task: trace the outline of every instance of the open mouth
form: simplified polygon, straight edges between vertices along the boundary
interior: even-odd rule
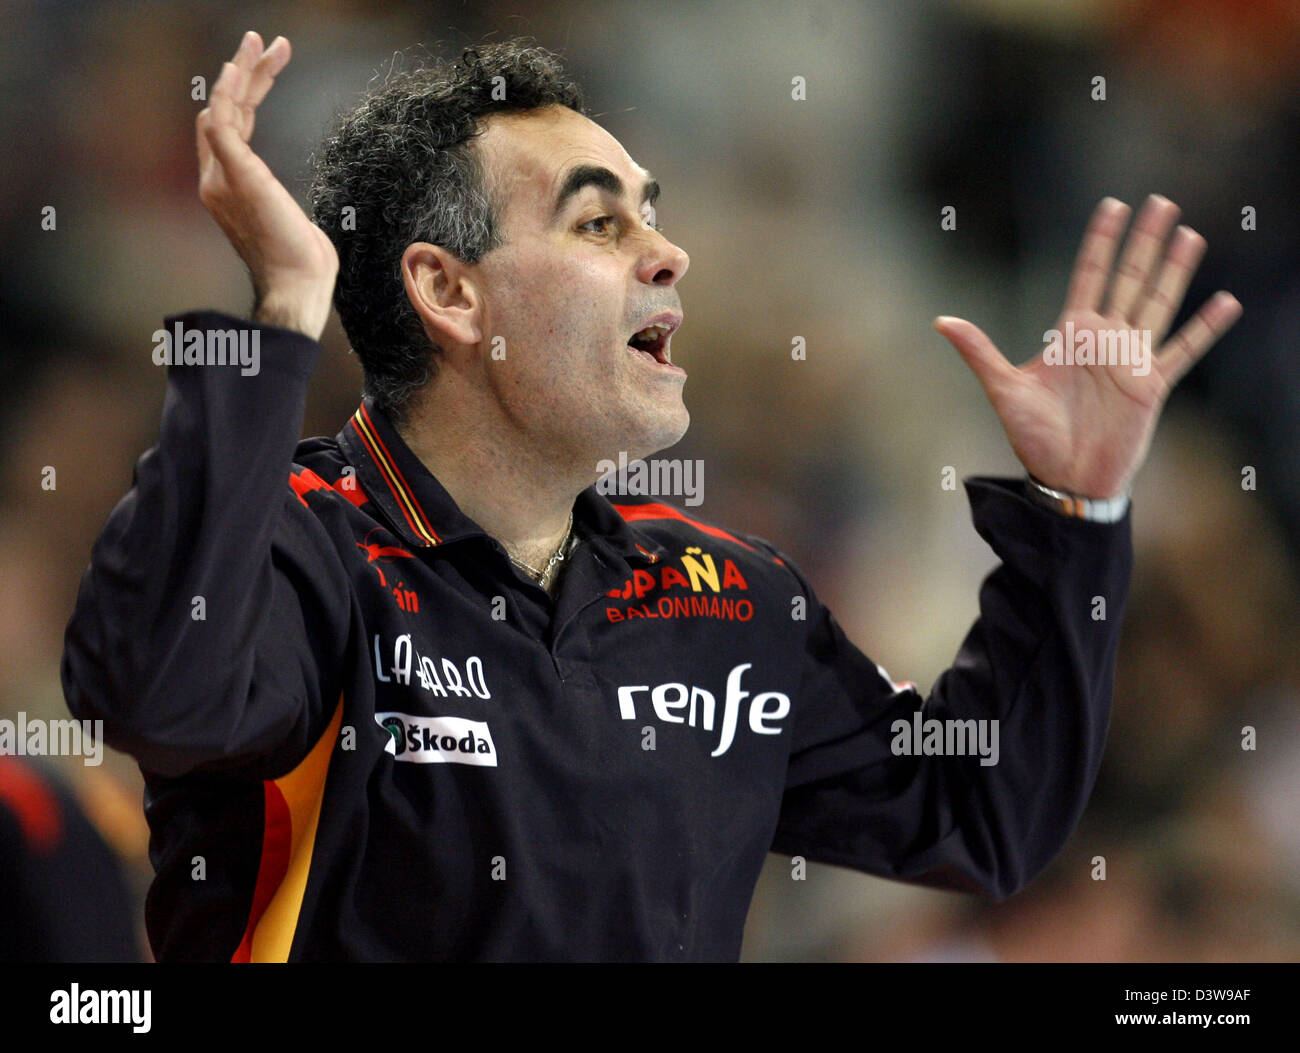
[[[672,365],[668,345],[669,339],[676,326],[669,324],[653,324],[634,333],[628,341],[627,346],[633,351],[661,365],[668,366]]]

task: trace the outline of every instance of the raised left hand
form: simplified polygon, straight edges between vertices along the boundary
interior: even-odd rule
[[[981,330],[967,320],[938,317],[933,326],[953,344],[979,380],[1002,423],[1014,451],[1028,472],[1047,486],[1088,498],[1108,498],[1126,492],[1147,454],[1160,411],[1173,386],[1241,315],[1242,305],[1228,292],[1216,292],[1176,334],[1161,345],[1205,249],[1205,240],[1190,228],[1179,226],[1165,248],[1166,239],[1180,212],[1177,205],[1157,194],[1148,198],[1130,233],[1114,274],[1111,268],[1129,212],[1127,204],[1106,197],[1096,208],[1080,249],[1056,332],[1073,338],[1074,348],[1091,339],[1093,348],[1114,347],[1118,332],[1151,331],[1146,372],[1133,354],[1128,362],[1052,363],[1043,350],[1023,366],[1015,368]]]

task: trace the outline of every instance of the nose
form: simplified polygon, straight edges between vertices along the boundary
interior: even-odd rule
[[[689,266],[690,260],[687,253],[658,232],[652,232],[653,241],[638,269],[638,278],[645,283],[671,287],[684,276]]]

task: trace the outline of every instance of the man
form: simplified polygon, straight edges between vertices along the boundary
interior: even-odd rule
[[[68,632],[63,679],[73,714],[104,719],[109,743],[134,754],[144,771],[156,877],[146,910],[150,939],[160,960],[736,959],[754,882],[769,849],[928,885],[1010,895],[1043,869],[1068,837],[1086,802],[1103,752],[1117,635],[1130,565],[1127,494],[1170,386],[1238,315],[1236,300],[1219,295],[1164,347],[1144,375],[1126,366],[1010,364],[972,324],[948,318],[936,322],[977,374],[1033,479],[968,481],[976,525],[1004,562],[982,586],[980,619],[925,703],[851,644],[795,567],[768,543],[697,520],[660,501],[607,500],[594,487],[600,461],[644,457],[678,440],[689,423],[671,350],[688,256],[656,229],[654,179],[581,110],[581,96],[549,53],[510,41],[466,53],[459,64],[395,78],[345,121],[320,154],[311,223],[248,145],[256,109],[289,59],[289,42],[247,35],[198,119],[201,198],[249,267],[257,297],[253,321],[202,311],[168,319],[169,388],[160,438],[97,543]],[[1151,198],[1109,280],[1126,208],[1103,201],[1086,236],[1059,328],[1167,330],[1204,243],[1183,227],[1163,250],[1177,208]],[[306,390],[332,297],[365,371],[365,400],[336,438],[297,442]],[[260,348],[260,369],[234,368],[211,354],[214,334]]]

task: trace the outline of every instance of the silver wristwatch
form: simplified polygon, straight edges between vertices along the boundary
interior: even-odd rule
[[[1106,499],[1095,499],[1082,497],[1047,487],[1027,474],[1027,494],[1034,501],[1062,515],[1100,523],[1115,523],[1123,519],[1128,510],[1130,499],[1129,493]]]

